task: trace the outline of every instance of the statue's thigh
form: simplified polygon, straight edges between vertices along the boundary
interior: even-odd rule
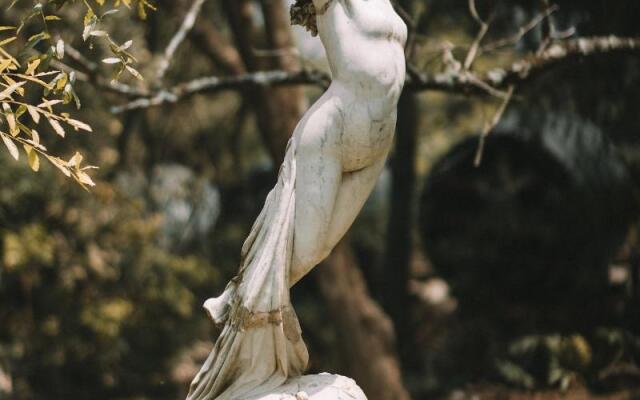
[[[361,210],[372,191],[384,167],[388,151],[372,164],[360,170],[346,173],[342,175],[340,186],[337,193],[332,217],[328,233],[328,245],[331,249],[339,242],[348,230]]]
[[[303,269],[300,271],[292,271],[292,274],[304,274],[323,259],[330,250],[328,243],[329,226],[334,212],[334,207],[342,176],[342,168],[339,158],[335,155],[335,151],[325,151],[321,148],[317,148],[313,151],[299,151],[296,156],[296,178],[295,189],[296,201],[294,239],[294,267]]]

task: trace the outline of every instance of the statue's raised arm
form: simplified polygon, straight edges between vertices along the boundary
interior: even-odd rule
[[[332,82],[329,88],[305,114],[293,133],[278,179],[242,248],[242,259],[239,274],[229,283],[222,296],[205,301],[205,307],[212,320],[224,328],[209,357],[192,383],[188,400],[243,399],[274,390],[292,377],[302,374],[308,361],[306,348],[301,338],[300,328],[289,298],[289,288],[325,258],[350,227],[373,188],[382,169],[391,146],[396,122],[397,104],[405,78],[404,46],[407,34],[406,26],[396,13],[388,0],[300,0],[292,7],[292,21],[304,24],[313,32],[316,28],[325,48],[332,73]]]

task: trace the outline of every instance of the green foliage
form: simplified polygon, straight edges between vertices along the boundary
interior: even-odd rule
[[[94,5],[92,6],[90,1],[86,0],[81,0],[88,10],[92,10],[96,5],[100,7],[107,6],[112,6],[111,10],[117,9],[122,5],[130,9],[135,8],[140,19],[146,19],[147,17],[148,10],[154,10],[157,8],[148,0],[111,0],[109,3],[105,0],[93,0]],[[59,8],[67,4],[79,2],[78,0],[49,0],[49,3]]]
[[[181,387],[172,378],[172,368],[179,351],[189,346],[208,321],[200,316],[200,302],[211,289],[220,285],[221,281],[213,267],[202,257],[172,255],[158,246],[157,233],[160,219],[142,204],[122,197],[112,185],[102,183],[89,198],[60,184],[49,167],[36,176],[20,180],[25,186],[0,188],[0,297],[0,304],[11,304],[0,311],[0,365],[10,365],[14,375],[14,395],[18,398],[94,398],[98,394],[105,397],[129,398],[161,392],[164,398],[173,397]],[[24,178],[26,173],[19,166],[0,169],[0,180]]]
[[[528,336],[515,340],[510,344],[506,357],[496,361],[496,368],[502,379],[513,385],[529,389],[557,387],[565,391],[575,381],[579,379],[597,387],[602,385],[622,365],[633,366],[640,356],[640,338],[620,329],[611,329],[601,328],[588,338],[582,335],[540,335]]]
[[[122,44],[116,43],[106,31],[98,29],[99,24],[108,16],[118,11],[118,8],[111,8],[101,14],[95,11],[93,7],[86,1],[84,3],[87,9],[83,21],[84,29],[83,27],[82,37],[84,41],[90,40],[94,38],[102,38],[107,42],[113,56],[102,60],[102,62],[116,67],[112,77],[112,81],[117,81],[124,71],[128,71],[131,75],[140,80],[143,80],[142,75],[131,65],[138,60],[128,51],[134,41],[129,40]],[[146,19],[146,8],[156,9],[152,5],[145,0],[136,1],[139,18]],[[132,4],[130,0],[122,1],[125,6],[130,8]],[[120,7],[121,1],[119,0],[114,0],[113,7]],[[97,0],[98,5],[101,7],[105,5],[105,0]],[[61,6],[68,2],[68,0],[60,0]]]
[[[44,4],[37,3],[25,12],[18,26],[0,26],[0,60],[0,122],[5,122],[4,127],[0,126],[0,136],[9,153],[17,161],[20,154],[19,147],[23,148],[30,166],[35,171],[39,171],[40,157],[44,157],[65,175],[74,179],[83,187],[95,185],[86,171],[95,167],[82,165],[83,156],[77,152],[68,161],[51,154],[41,141],[37,129],[41,121],[47,121],[53,133],[65,138],[67,126],[75,130],[92,131],[91,126],[71,117],[69,113],[58,110],[56,106],[72,103],[79,109],[81,102],[74,88],[76,74],[61,69],[61,62],[65,57],[65,43],[61,38],[54,39],[48,24],[60,22],[62,18],[51,12],[52,7],[58,10],[68,4],[77,2],[72,0],[51,0]],[[87,8],[83,19],[82,38],[93,46],[92,40],[99,38],[106,41],[113,56],[102,60],[106,64],[114,64],[113,81],[118,79],[125,70],[140,81],[143,77],[132,65],[136,60],[129,50],[133,42],[129,40],[122,44],[115,42],[110,35],[99,27],[106,17],[116,12],[122,4],[127,8],[136,7],[139,17],[146,18],[147,9],[155,9],[147,0],[115,0],[108,5],[104,0],[97,0],[93,5],[87,0],[78,3]],[[34,21],[38,26],[38,33],[24,37],[25,27]],[[8,8],[14,7],[20,0],[15,0]],[[106,11],[96,11],[109,6]],[[13,53],[8,46],[13,45]]]
[[[95,185],[85,170],[95,167],[81,165],[82,157],[78,152],[68,162],[51,154],[41,142],[40,135],[36,129],[42,122],[46,121],[55,134],[65,138],[66,130],[63,123],[77,131],[82,130],[91,132],[91,126],[73,118],[67,113],[54,110],[55,106],[75,101],[79,109],[80,103],[73,88],[76,75],[56,70],[49,70],[47,67],[53,58],[62,59],[64,52],[64,43],[52,44],[48,53],[30,56],[22,64],[3,47],[17,39],[17,35],[22,27],[5,27],[0,28],[4,32],[10,32],[12,35],[0,42],[0,85],[3,89],[0,93],[0,114],[5,126],[0,128],[0,136],[8,151],[15,160],[19,159],[19,146],[23,148],[30,166],[35,172],[40,168],[39,157],[43,156],[66,175],[75,179],[82,185]],[[24,50],[32,48],[41,41],[50,41],[51,37],[45,30],[28,38]],[[37,7],[45,24],[47,16],[42,12],[42,7]],[[40,103],[29,100],[41,98]]]

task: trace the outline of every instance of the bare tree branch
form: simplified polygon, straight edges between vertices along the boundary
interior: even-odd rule
[[[546,48],[547,48],[552,39],[555,35],[556,30],[555,26],[551,17],[544,20],[543,31],[543,39],[540,44],[538,51],[538,53],[542,52]],[[543,10],[548,10],[551,6],[550,0],[540,0],[540,5]]]
[[[206,18],[196,18],[194,26],[189,32],[189,36],[194,45],[215,64],[216,67],[226,74],[242,74],[247,72],[240,54],[238,50],[222,32],[212,18]],[[174,0],[167,3],[169,11],[173,13],[179,13],[188,6],[189,0]]]
[[[546,9],[535,17],[528,23],[520,28],[516,34],[512,37],[495,41],[486,45],[481,48],[481,52],[490,52],[507,46],[511,46],[516,44],[528,33],[544,21],[548,20],[552,14],[556,12],[559,8],[556,4]]]
[[[489,23],[484,21],[479,15],[477,11],[476,6],[475,0],[468,0],[468,5],[470,13],[474,20],[480,25],[480,29],[472,45],[469,50],[465,59],[464,66],[464,70],[469,70],[475,59],[479,49],[482,41],[487,33],[489,29]]]
[[[491,121],[486,123],[484,128],[481,134],[478,146],[474,160],[474,164],[477,168],[481,163],[485,145],[486,139],[494,128],[495,128],[500,121],[509,104],[513,94],[515,87],[514,85],[511,85],[507,91],[507,95],[504,99]]]
[[[163,56],[160,61],[156,75],[157,82],[160,82],[168,69],[178,47],[182,43],[186,36],[193,27],[198,16],[201,10],[205,0],[194,0],[192,5],[178,30],[172,38],[166,48]]]
[[[580,58],[587,58],[605,54],[625,53],[629,52],[640,53],[640,38],[624,38],[612,36],[607,37],[595,37],[581,38],[559,41],[554,44],[539,54],[530,56],[516,62],[505,68],[496,68],[481,76],[466,73],[447,73],[430,76],[425,74],[414,74],[413,80],[407,84],[407,89],[416,91],[429,90],[435,90],[465,94],[487,94],[483,88],[478,86],[478,81],[495,89],[503,89],[513,84],[521,84],[558,65],[567,63]]]
[[[594,57],[599,55],[631,52],[640,53],[640,38],[625,38],[610,36],[572,39],[557,42],[541,53],[524,58],[504,68],[496,68],[482,75],[477,75],[469,71],[459,70],[451,70],[444,73],[429,75],[421,72],[409,65],[405,90],[416,91],[434,90],[460,94],[490,95],[506,99],[509,93],[501,91],[512,85],[518,85],[532,80],[540,74],[553,68],[580,58]],[[307,71],[288,72],[283,70],[261,71],[229,77],[206,77],[176,85],[172,88],[160,90],[151,95],[140,98],[130,103],[112,108],[113,113],[159,105],[165,103],[173,103],[199,93],[211,93],[223,90],[242,90],[252,86],[314,85],[325,87],[330,83],[330,77],[325,73],[313,70]]]
[[[226,90],[242,90],[252,86],[264,87],[269,86],[304,85],[309,84],[326,87],[330,84],[330,77],[325,73],[313,70],[309,71],[288,72],[281,70],[274,71],[263,71],[228,77],[206,77],[197,79],[177,85],[170,89],[158,91],[152,96],[140,98],[121,106],[112,107],[111,111],[116,114],[129,110],[151,107],[166,103],[173,103],[199,93],[211,93]]]

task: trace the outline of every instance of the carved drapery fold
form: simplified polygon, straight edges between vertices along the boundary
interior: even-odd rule
[[[263,209],[243,246],[240,273],[229,283],[222,296],[205,301],[205,308],[214,322],[223,327],[211,353],[191,385],[187,400],[239,399],[258,395],[276,388],[284,383],[288,377],[300,375],[307,366],[308,352],[302,339],[299,323],[290,302],[288,281],[293,248],[293,235],[295,208],[295,147],[290,140],[276,186],[268,195]]]

